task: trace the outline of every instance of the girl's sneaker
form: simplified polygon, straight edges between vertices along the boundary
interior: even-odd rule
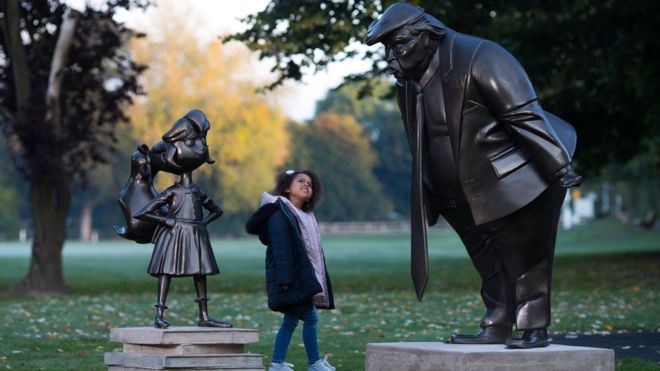
[[[293,366],[295,365],[288,363],[283,362],[281,363],[271,363],[268,369],[268,371],[294,371]]]
[[[337,369],[328,363],[327,358],[323,358],[325,359],[320,359],[313,364],[309,366],[308,371],[334,371]]]

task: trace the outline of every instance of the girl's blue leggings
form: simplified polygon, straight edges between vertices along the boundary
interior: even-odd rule
[[[280,363],[285,361],[288,348],[294,331],[300,318],[303,322],[303,341],[307,355],[309,364],[311,365],[320,359],[317,336],[317,324],[319,319],[319,315],[316,308],[312,306],[312,309],[304,313],[300,316],[285,312],[282,324],[276,336],[272,360],[273,363]]]

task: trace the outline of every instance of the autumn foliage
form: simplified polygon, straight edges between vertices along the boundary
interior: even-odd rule
[[[129,112],[131,119],[131,134],[136,140],[151,145],[160,140],[160,136],[180,117],[191,109],[198,108],[205,112],[211,124],[207,140],[209,144],[211,157],[217,162],[211,166],[204,166],[196,173],[227,214],[246,211],[254,207],[261,192],[272,187],[275,172],[289,154],[289,137],[286,130],[286,117],[273,103],[273,99],[257,93],[260,80],[254,76],[256,56],[238,43],[224,44],[216,38],[202,42],[195,32],[195,25],[184,17],[171,16],[154,17],[160,20],[155,26],[157,33],[142,40],[135,40],[131,46],[131,51],[136,59],[149,65],[149,69],[143,74],[142,84],[147,96],[137,100]],[[159,185],[170,182],[163,173]],[[158,11],[165,13],[169,11],[166,6]]]

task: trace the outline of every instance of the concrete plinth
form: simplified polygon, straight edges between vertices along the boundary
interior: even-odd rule
[[[366,371],[388,371],[392,370],[409,371],[513,371],[521,370],[548,371],[582,371],[586,370],[601,371],[611,371],[615,370],[614,351],[610,349],[593,348],[558,345],[552,345],[543,348],[529,349],[508,349],[503,345],[466,345],[431,342],[421,342],[417,343],[371,343],[366,346]]]
[[[111,330],[110,341],[124,344],[121,352],[113,352],[105,353],[105,363],[110,371],[139,370],[225,370],[264,371],[262,354],[244,353],[244,345],[258,342],[258,330],[236,328],[172,327],[165,329],[159,329],[148,327],[137,327],[135,328],[116,328]]]

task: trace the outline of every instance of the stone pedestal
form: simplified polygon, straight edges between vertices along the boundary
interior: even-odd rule
[[[611,371],[615,370],[614,351],[610,349],[593,348],[558,345],[551,345],[545,348],[527,349],[508,349],[503,345],[465,345],[430,342],[421,342],[417,343],[371,343],[366,346],[366,371],[388,371],[392,370],[409,371],[513,371],[520,370],[549,371]]]
[[[110,342],[123,343],[123,351],[106,353],[104,359],[109,371],[131,370],[223,370],[264,371],[262,354],[244,353],[244,345],[258,342],[258,330],[231,328],[227,329],[199,327],[171,327],[165,330],[148,327],[137,327],[135,328],[113,328],[110,333]]]

